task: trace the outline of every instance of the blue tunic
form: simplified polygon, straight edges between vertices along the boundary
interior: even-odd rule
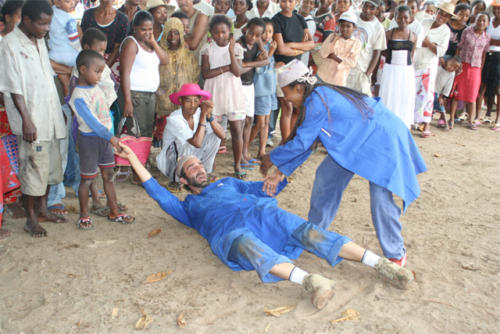
[[[229,260],[228,255],[234,240],[247,232],[251,232],[259,239],[278,253],[292,259],[296,259],[302,252],[302,248],[289,246],[294,242],[289,242],[294,231],[305,222],[305,220],[278,207],[276,199],[268,196],[262,189],[264,182],[247,182],[232,178],[224,178],[205,187],[199,195],[188,195],[183,202],[157,183],[156,179],[152,178],[143,183],[148,194],[157,201],[161,208],[183,224],[197,230],[208,241],[213,252],[228,266],[234,270],[242,270],[239,264]],[[282,190],[286,185],[286,179],[278,186],[278,191]]]
[[[270,154],[271,161],[282,172],[288,176],[310,156],[312,144],[319,139],[322,143],[331,157],[344,168],[388,190],[402,198],[404,211],[420,195],[420,189],[417,178],[417,174],[424,172],[427,168],[411,134],[403,122],[383,105],[379,98],[373,98],[365,97],[365,101],[372,110],[362,113],[348,100],[332,88],[319,85],[305,101],[305,119],[298,129],[295,137],[290,141],[274,149]]]

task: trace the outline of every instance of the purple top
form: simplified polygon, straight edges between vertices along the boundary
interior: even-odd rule
[[[461,39],[457,47],[460,48],[460,53],[459,55],[464,63],[467,63],[471,65],[471,67],[481,67],[483,53],[489,45],[490,41],[490,37],[485,31],[479,36],[475,34],[474,30],[474,26],[470,26],[463,31]]]

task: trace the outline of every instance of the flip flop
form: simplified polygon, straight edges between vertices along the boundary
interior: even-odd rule
[[[109,216],[107,217],[109,221],[120,223],[125,225],[130,224],[132,224],[135,220],[135,218],[129,215],[128,215],[121,213],[114,217]]]
[[[53,213],[53,214],[61,216],[62,215],[67,215],[68,213],[68,212],[65,208],[64,204],[60,203],[56,204],[55,204],[47,208],[49,212]]]
[[[78,229],[83,230],[89,230],[93,229],[93,223],[91,218],[89,217],[82,217],[78,219],[77,225]]]
[[[253,159],[249,159],[248,161],[248,165],[249,164],[256,166],[260,166],[261,165],[261,161],[251,158]]]
[[[243,163],[245,164],[240,164],[241,168],[245,170],[254,170],[256,169],[256,165],[248,163]]]
[[[227,153],[227,149],[226,146],[220,146],[218,152],[217,150],[217,154],[222,154]]]

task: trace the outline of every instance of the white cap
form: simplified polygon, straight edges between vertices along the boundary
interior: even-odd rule
[[[347,12],[342,13],[339,19],[339,21],[344,21],[353,23],[356,27],[357,21],[357,17],[351,10],[345,11]]]

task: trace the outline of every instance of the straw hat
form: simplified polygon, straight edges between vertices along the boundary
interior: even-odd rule
[[[458,18],[454,13],[455,8],[455,4],[451,2],[444,2],[442,3],[436,7],[436,8],[445,12],[449,14],[454,18]]]
[[[160,6],[165,6],[163,7],[167,8],[167,4],[162,0],[148,0],[146,6],[146,10],[150,10],[156,8]]]
[[[496,7],[500,7],[500,0],[492,0],[491,5],[491,6]]]

